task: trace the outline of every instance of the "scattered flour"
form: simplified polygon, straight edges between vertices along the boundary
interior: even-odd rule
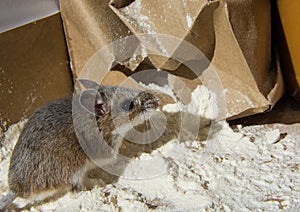
[[[156,28],[153,22],[150,21],[148,15],[143,13],[142,9],[142,1],[140,0],[136,0],[135,2],[124,8],[119,9],[119,11],[122,16],[130,25],[134,26],[135,29],[138,29],[138,32],[142,34],[147,34],[146,38],[147,42],[151,41],[150,45],[146,45],[149,46],[153,45],[154,49],[159,51],[162,55],[171,57],[171,54],[160,39],[159,36],[156,36]],[[140,39],[144,37],[142,36],[138,36]],[[145,37],[142,41],[144,40],[144,44],[145,42]]]
[[[56,200],[33,207],[30,211],[147,211],[154,209],[161,211],[278,211],[282,209],[289,211],[297,211],[300,207],[300,174],[299,170],[300,164],[300,124],[286,125],[281,124],[245,127],[239,126],[233,129],[224,121],[213,124],[209,129],[212,133],[208,136],[204,147],[197,141],[180,142],[175,139],[149,154],[145,153],[130,162],[124,172],[124,176],[120,176],[117,182],[101,187],[96,187],[90,191],[86,191],[77,193],[69,192]],[[7,169],[9,157],[25,120],[10,127],[5,134],[0,153],[0,190],[4,195],[7,191]],[[207,108],[203,112],[213,110],[208,107],[209,98],[214,98],[210,95],[205,95],[205,89],[200,87],[194,94],[199,103],[195,108],[202,113],[200,107],[202,102]],[[136,165],[138,161],[150,161],[159,155],[158,160],[153,160],[151,168]],[[147,175],[154,167],[163,167],[164,172],[160,172],[155,176]],[[22,199],[17,198],[14,202],[18,205],[22,205]],[[129,180],[130,172],[133,176]]]
[[[187,2],[184,0],[182,0],[182,4],[184,11],[186,15],[186,20],[188,28],[191,28],[193,23],[193,20],[189,13],[187,11],[187,7],[186,9],[187,5]]]
[[[0,137],[3,137],[3,141],[1,141],[0,158],[0,185],[0,191],[2,192],[8,189],[7,180],[7,176],[9,160],[14,146],[17,141],[18,138],[22,129],[27,121],[28,120],[23,120],[16,124],[10,126],[6,132],[2,135]]]
[[[216,119],[219,113],[219,110],[217,106],[217,98],[216,94],[208,90],[207,87],[203,86],[204,85],[200,85],[196,87],[196,88],[191,94],[191,102],[187,105],[183,105],[182,103],[178,102],[179,103],[165,105],[163,108],[164,111],[171,112],[185,111],[194,114],[196,114],[202,117],[212,119]]]

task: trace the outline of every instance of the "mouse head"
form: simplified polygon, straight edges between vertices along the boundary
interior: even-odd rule
[[[105,116],[112,116],[112,118],[119,118],[123,116],[127,116],[132,117],[138,115],[136,114],[145,113],[150,110],[158,108],[160,101],[158,97],[151,93],[147,91],[142,91],[123,87],[103,86],[98,85],[96,89],[94,88],[83,91],[80,95],[80,103],[82,107],[90,113],[95,115],[96,119],[102,118]]]
[[[105,86],[104,88],[100,87],[98,91],[99,98],[96,99],[95,107],[98,112],[106,111],[114,118],[128,116],[131,118],[139,114],[148,112],[149,111],[157,109],[160,103],[159,98],[150,92],[137,90],[123,87],[109,87]]]

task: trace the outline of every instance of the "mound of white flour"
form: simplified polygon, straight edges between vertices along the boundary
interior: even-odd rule
[[[275,211],[282,209],[289,211],[296,211],[300,206],[300,124],[291,125],[253,126],[243,128],[239,126],[233,131],[224,120],[211,126],[206,130],[212,132],[208,137],[204,146],[197,141],[180,142],[175,139],[149,154],[143,154],[131,162],[117,182],[103,187],[96,187],[92,190],[76,193],[70,192],[56,200],[31,208],[31,211],[144,211],[155,209],[162,211]],[[7,192],[7,171],[8,163],[11,152],[25,121],[12,125],[5,134],[0,153],[0,190],[3,195]],[[197,99],[201,102],[209,102],[210,95],[203,95],[203,88],[199,88]],[[138,164],[142,161],[149,161],[150,167],[142,167]],[[14,202],[21,207],[26,201],[19,198]],[[212,109],[208,108],[203,112],[211,113]],[[159,168],[153,171],[153,167]]]

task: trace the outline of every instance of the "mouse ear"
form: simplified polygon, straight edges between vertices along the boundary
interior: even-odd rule
[[[104,94],[102,93],[97,93],[94,106],[96,115],[97,117],[101,117],[102,116],[108,112],[108,106],[104,98]]]
[[[95,90],[91,89],[87,89],[81,93],[79,98],[79,102],[82,108],[83,108],[90,113],[98,117],[100,117],[104,115],[107,111],[107,105],[103,94],[101,93],[99,93]]]
[[[99,88],[99,84],[98,84],[95,82],[90,80],[84,79],[77,79],[77,81],[87,89],[93,89],[97,90]]]

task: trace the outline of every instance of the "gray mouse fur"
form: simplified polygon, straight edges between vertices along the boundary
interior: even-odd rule
[[[111,132],[114,127],[112,122],[102,120],[112,120],[111,105],[112,96],[117,92],[116,104],[117,108],[116,116],[128,115],[133,116],[148,109],[157,108],[159,100],[152,95],[146,95],[148,99],[145,102],[144,95],[138,96],[140,91],[127,88],[101,86],[98,88],[100,96],[96,98],[95,105],[100,97],[100,114],[97,114],[97,107],[91,114],[89,106],[85,108],[80,105],[82,110],[72,111],[72,96],[60,99],[49,103],[39,108],[30,118],[24,127],[15,146],[11,156],[8,176],[9,192],[1,201],[0,206],[0,210],[6,208],[17,197],[29,198],[44,191],[48,191],[60,189],[71,190],[71,189],[80,190],[89,189],[95,185],[86,181],[86,174],[89,169],[95,166],[83,150],[77,138],[76,132],[74,128],[72,112],[81,113],[76,117],[80,120],[75,120],[81,127],[83,133],[87,140],[93,140],[94,132],[101,130],[103,134]],[[119,145],[115,145],[111,151],[118,151]],[[78,106],[80,102],[78,97],[74,104]],[[98,128],[90,123],[95,123],[95,119],[97,120]],[[106,156],[101,155],[101,158],[110,157],[111,153]],[[103,135],[106,139],[112,139],[112,137]],[[108,144],[112,146],[113,141],[108,141]],[[96,118],[93,112],[97,115]]]
[[[94,162],[99,160],[109,164],[115,153],[119,153],[130,158],[138,156],[141,152],[150,152],[174,138],[179,136],[180,139],[185,140],[183,137],[194,140],[200,128],[209,124],[210,120],[202,119],[201,125],[191,130],[195,131],[190,133],[190,128],[182,128],[181,123],[192,122],[194,115],[180,112],[170,113],[162,112],[162,105],[175,102],[171,97],[162,93],[143,91],[120,87],[99,86],[88,82],[84,82],[92,92],[98,89],[98,93],[90,98],[89,91],[79,98],[75,95],[54,101],[41,107],[34,113],[25,126],[13,151],[11,158],[8,177],[10,192],[0,201],[0,210],[6,208],[17,196],[27,198],[45,191],[58,190],[68,191],[72,189],[79,190],[91,189],[99,182],[87,178],[87,171],[97,167]],[[159,138],[151,144],[138,144],[130,142],[135,135],[130,128],[127,132],[127,139],[119,134],[119,129],[126,129],[129,120],[140,133],[147,131],[151,121],[155,123],[159,131],[162,127],[163,116],[167,119],[167,127]],[[92,148],[99,145],[98,139],[99,133],[102,135],[109,148]],[[158,108],[164,116],[149,112]],[[86,144],[90,150],[88,156],[84,150]],[[79,137],[84,141],[79,143]]]

